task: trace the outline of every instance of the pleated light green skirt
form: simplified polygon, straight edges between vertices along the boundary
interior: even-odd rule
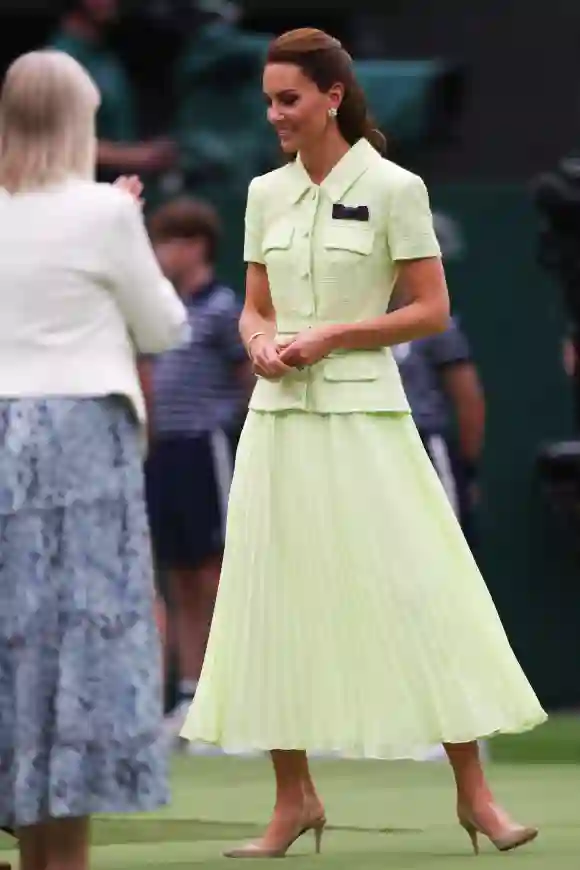
[[[182,733],[188,739],[218,744],[230,751],[277,748],[339,753],[352,757],[396,758],[421,757],[433,743],[467,741],[501,732],[521,732],[542,722],[546,717],[509,644],[491,598],[410,417],[404,414],[335,414],[250,412],[240,441],[230,499],[224,564],[208,648],[197,693]]]

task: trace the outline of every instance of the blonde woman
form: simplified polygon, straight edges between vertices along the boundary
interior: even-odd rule
[[[145,414],[135,354],[161,352],[179,343],[186,326],[185,310],[158,267],[145,230],[138,200],[141,188],[137,179],[122,180],[115,186],[95,184],[95,116],[99,101],[97,89],[82,68],[66,54],[48,51],[24,55],[11,66],[4,83],[0,113],[0,825],[17,831],[23,870],[83,870],[88,864],[89,816],[96,812],[130,812],[153,809],[167,800],[165,761],[160,741],[161,705],[159,642],[153,611],[154,594],[148,530],[143,500],[142,467]]]

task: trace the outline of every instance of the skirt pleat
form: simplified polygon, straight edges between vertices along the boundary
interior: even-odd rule
[[[294,412],[271,414],[250,411],[241,439],[231,493],[223,570],[203,672],[194,703],[183,730],[184,737],[219,744],[229,751],[277,748],[339,753],[352,757],[400,758],[421,757],[433,743],[468,741],[499,732],[520,732],[541,723],[546,717],[510,647],[493,602],[409,414],[363,414],[323,415]]]

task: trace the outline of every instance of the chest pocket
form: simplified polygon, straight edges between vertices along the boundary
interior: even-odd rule
[[[321,235],[321,254],[319,275],[323,280],[323,298],[321,302],[321,308],[325,316],[351,319],[357,317],[361,306],[368,295],[372,280],[370,271],[372,256],[375,245],[375,230],[355,222],[328,225]]]
[[[278,224],[266,232],[261,249],[268,266],[269,262],[275,263],[281,259],[287,261],[289,251],[292,245],[294,233],[294,227],[288,224]]]
[[[280,222],[266,231],[262,245],[262,253],[266,267],[272,300],[278,315],[287,315],[294,311],[303,314],[309,314],[312,306],[305,287],[302,294],[300,283],[297,279],[297,271],[299,266],[295,241],[295,227],[288,223]]]
[[[333,262],[338,262],[342,264],[356,264],[363,258],[370,255],[373,250],[375,234],[374,229],[358,225],[354,223],[347,225],[337,225],[329,227],[324,234],[323,243],[328,259]]]
[[[323,254],[323,270],[326,278],[340,283],[346,289],[352,286],[352,282],[358,280],[362,269],[368,265],[368,260],[373,251],[375,236],[375,232],[372,228],[362,226],[354,223],[332,225],[327,228],[322,237]]]
[[[263,240],[262,251],[267,271],[273,300],[282,298],[285,294],[287,286],[292,283],[293,257],[294,226],[286,223],[279,223],[268,230]]]

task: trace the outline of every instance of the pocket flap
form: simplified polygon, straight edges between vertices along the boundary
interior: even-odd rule
[[[294,227],[287,224],[279,224],[268,230],[263,241],[262,248],[263,253],[273,250],[287,250],[291,245],[294,232]]]
[[[352,382],[373,381],[379,378],[381,370],[382,353],[371,352],[362,354],[352,353],[347,353],[329,357],[323,361],[323,374],[324,380],[334,382]]]
[[[336,225],[328,228],[324,236],[324,247],[331,250],[343,250],[364,255],[368,255],[372,252],[374,241],[374,230],[355,225],[343,226]]]

